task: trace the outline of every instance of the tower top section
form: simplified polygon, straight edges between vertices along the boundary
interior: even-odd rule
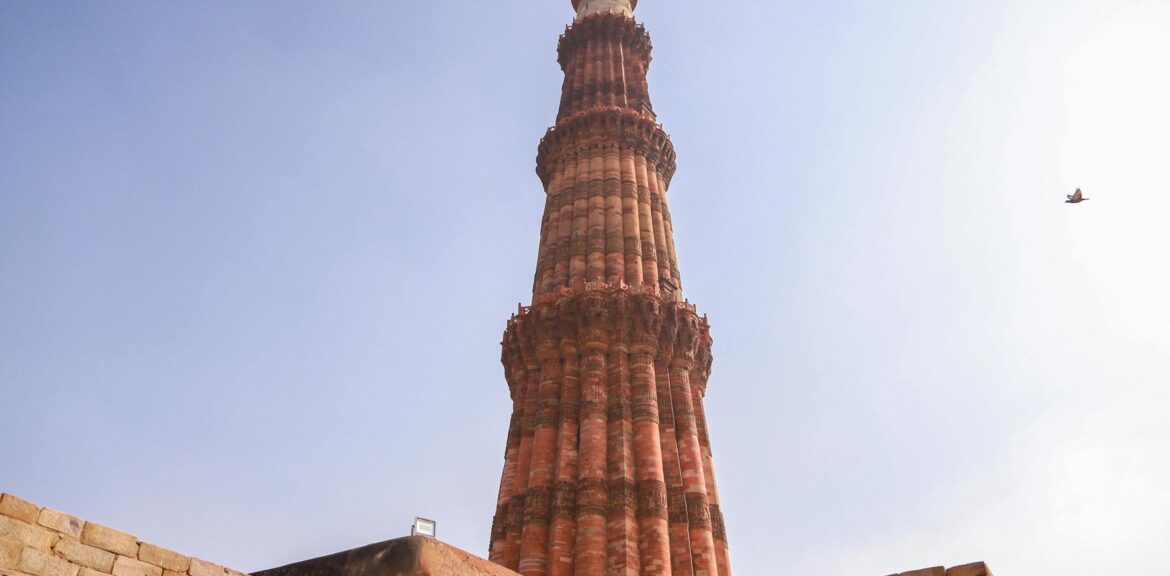
[[[637,4],[637,0],[572,0],[573,6],[577,13],[577,18],[581,18],[590,14],[599,13],[619,13],[628,16],[632,16],[632,13]]]

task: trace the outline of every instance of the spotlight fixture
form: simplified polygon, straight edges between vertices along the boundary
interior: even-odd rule
[[[419,535],[431,537],[436,537],[436,521],[419,517],[416,517],[411,528],[411,535]]]

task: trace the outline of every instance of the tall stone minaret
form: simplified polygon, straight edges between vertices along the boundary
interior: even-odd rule
[[[523,307],[507,322],[502,357],[513,405],[497,508],[491,535],[490,560],[529,576],[730,576],[728,548],[716,485],[703,406],[712,359],[708,323],[683,296],[666,193],[675,168],[675,153],[651,106],[646,78],[652,47],[645,29],[632,19],[637,0],[572,0],[577,16],[560,40],[557,57],[565,75],[557,121],[538,145],[537,171],[546,193],[531,307]]]

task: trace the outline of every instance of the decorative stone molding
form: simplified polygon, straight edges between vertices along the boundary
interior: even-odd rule
[[[585,156],[591,151],[629,149],[643,156],[645,160],[656,165],[667,187],[676,169],[676,156],[673,145],[663,127],[651,117],[639,111],[617,106],[595,106],[565,118],[555,126],[548,129],[538,148],[537,173],[547,190],[556,167],[563,167],[565,162]]]
[[[652,46],[650,37],[644,26],[629,17],[618,14],[599,13],[566,27],[558,42],[557,55],[562,71],[570,73],[569,66],[574,55],[591,44],[606,40],[616,40],[621,42],[626,56],[639,58],[647,68],[651,60]]]

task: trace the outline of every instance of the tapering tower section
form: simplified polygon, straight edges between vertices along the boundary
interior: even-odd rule
[[[675,150],[652,110],[646,78],[651,58],[650,36],[632,17],[637,0],[573,0],[577,16],[559,40],[558,59],[565,76],[557,121],[538,145],[537,172],[547,193],[531,304],[511,317],[504,335],[502,357],[513,406],[489,558],[526,576],[730,576],[728,548],[713,470],[711,449],[703,406],[712,361],[708,321],[683,296],[666,193],[675,168]]]

